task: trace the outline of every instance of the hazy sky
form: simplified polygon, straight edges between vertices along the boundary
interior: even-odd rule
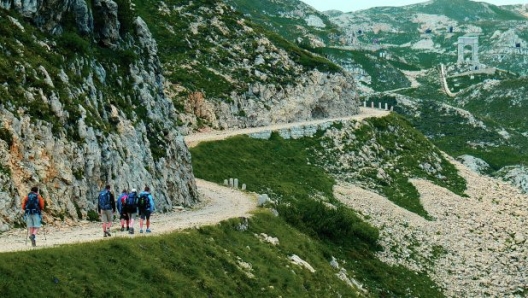
[[[370,8],[370,7],[391,6],[402,6],[416,3],[425,2],[427,1],[425,0],[360,0],[300,0],[310,5],[316,9],[322,11],[334,9],[344,11],[342,12],[347,12]],[[484,0],[475,2],[484,2],[491,3],[497,5],[524,4],[528,4],[528,0]]]

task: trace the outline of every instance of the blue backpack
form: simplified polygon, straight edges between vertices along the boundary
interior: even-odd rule
[[[38,194],[32,192],[28,194],[28,198],[25,207],[25,213],[28,214],[40,214],[40,208],[39,203]]]
[[[110,193],[108,190],[104,190],[99,193],[98,201],[99,199],[99,205],[102,210],[109,210],[113,209],[111,203],[110,197]]]
[[[136,198],[137,194],[136,192],[133,192],[129,193],[125,201],[125,203],[123,209],[128,212],[131,213],[135,212],[136,206]]]

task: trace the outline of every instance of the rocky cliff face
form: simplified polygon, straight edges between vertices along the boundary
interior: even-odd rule
[[[90,211],[97,208],[96,195],[108,182],[116,194],[123,188],[142,188],[147,184],[152,190],[158,211],[168,211],[175,205],[191,205],[198,201],[190,155],[175,125],[177,114],[172,103],[163,93],[164,79],[157,53],[157,44],[142,18],[133,19],[133,30],[125,36],[120,35],[115,1],[95,1],[93,9],[83,1],[1,1],[0,6],[8,11],[16,10],[26,18],[8,17],[22,36],[26,32],[28,19],[45,33],[35,33],[33,37],[46,55],[59,58],[63,65],[54,65],[45,61],[40,65],[33,65],[29,52],[35,44],[22,38],[14,41],[12,47],[0,47],[2,65],[13,65],[18,71],[0,76],[2,101],[0,107],[0,231],[8,230],[21,219],[20,202],[32,186],[39,186],[46,203],[45,221],[60,219],[73,220],[90,217]],[[62,31],[61,20],[74,15],[79,34],[89,34],[108,51],[116,51],[129,56],[112,58],[77,52],[68,57],[61,56],[60,43],[54,42],[49,33],[59,35]],[[93,21],[99,31],[93,31]]]
[[[204,119],[209,123],[212,128],[219,129],[240,128],[264,126],[277,123],[286,123],[325,118],[333,118],[358,114],[359,106],[357,99],[356,86],[352,78],[340,73],[334,74],[324,73],[317,71],[312,71],[301,75],[299,85],[282,87],[272,84],[256,83],[250,85],[245,93],[240,94],[232,93],[233,102],[213,101],[206,101],[202,93],[192,93],[186,103],[186,113],[193,116],[188,120],[193,121],[193,117]]]
[[[355,80],[339,67],[321,55],[312,53],[256,24],[252,20],[246,19],[224,2],[216,0],[198,4],[192,1],[167,1],[158,4],[157,9],[142,10],[145,19],[158,20],[152,24],[160,45],[160,55],[168,82],[165,91],[181,110],[179,118],[184,127],[183,134],[199,129],[220,129],[254,127],[272,124],[357,114],[359,106]]]

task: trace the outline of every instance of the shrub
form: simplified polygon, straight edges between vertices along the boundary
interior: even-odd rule
[[[64,32],[58,40],[59,45],[61,48],[69,50],[71,54],[75,54],[84,55],[88,54],[90,51],[90,42],[80,36],[74,32]]]
[[[8,129],[4,128],[0,128],[0,139],[4,140],[8,145],[10,148],[13,144],[13,136],[11,132]]]
[[[99,217],[100,218],[98,213],[94,210],[88,210],[87,215],[87,219],[90,221],[99,221]]]

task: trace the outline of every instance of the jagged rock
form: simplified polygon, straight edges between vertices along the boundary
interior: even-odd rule
[[[295,86],[279,87],[272,84],[267,85],[259,83],[255,83],[249,87],[248,93],[240,95],[232,94],[233,103],[221,102],[214,102],[215,108],[216,121],[211,123],[212,127],[221,129],[265,126],[275,123],[284,123],[305,121],[313,119],[326,118],[334,118],[358,114],[360,105],[355,90],[355,85],[351,77],[339,73],[333,74],[322,73],[317,71],[312,71],[303,76],[302,82]],[[239,111],[244,111],[245,117],[239,117]]]
[[[489,164],[487,163],[483,160],[479,158],[473,157],[475,156],[466,155],[462,155],[457,158],[460,161],[469,168],[478,173],[485,173],[489,168]]]
[[[71,3],[71,10],[75,17],[77,28],[82,36],[93,32],[93,17],[88,8],[87,4],[85,0],[73,0]]]
[[[109,0],[94,0],[94,17],[97,22],[96,22],[98,30],[94,33],[98,34],[100,42],[104,45],[111,48],[116,46],[119,39],[119,29],[120,25],[118,19],[118,8],[117,4],[113,1]]]
[[[189,100],[185,102],[185,109],[186,113],[190,113],[194,115],[199,118],[205,119],[209,123],[215,122],[216,118],[214,112],[214,107],[209,103],[205,99],[203,93],[199,92],[194,92],[188,95]]]

